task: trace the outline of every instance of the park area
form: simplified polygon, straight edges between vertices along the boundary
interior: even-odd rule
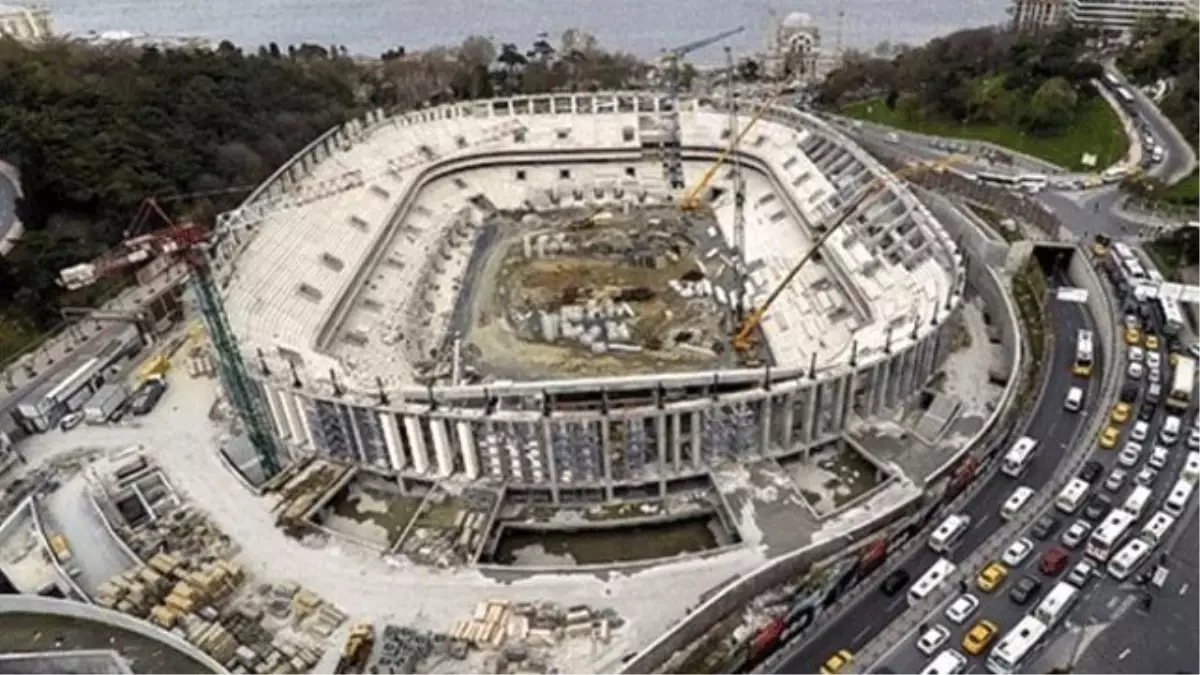
[[[1118,117],[1102,98],[1095,97],[1081,101],[1073,121],[1058,133],[1044,136],[1034,135],[1014,126],[983,124],[965,124],[923,116],[910,115],[899,109],[887,107],[882,99],[872,99],[847,105],[841,110],[847,116],[916,133],[968,140],[985,141],[1075,170],[1088,169],[1080,163],[1084,153],[1097,155],[1097,167],[1106,167],[1118,161],[1128,150],[1128,142]]]

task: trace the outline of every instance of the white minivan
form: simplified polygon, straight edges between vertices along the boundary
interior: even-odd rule
[[[1001,517],[1006,520],[1011,520],[1028,502],[1034,494],[1034,490],[1027,486],[1019,486],[1013,492],[1007,500],[1003,503],[1000,513]]]
[[[1168,415],[1164,420],[1160,432],[1160,440],[1167,445],[1172,445],[1178,440],[1181,429],[1181,421],[1179,417],[1174,415]]]
[[[1084,395],[1084,391],[1082,387],[1071,387],[1068,392],[1065,400],[1064,407],[1068,412],[1078,412],[1082,407]]]

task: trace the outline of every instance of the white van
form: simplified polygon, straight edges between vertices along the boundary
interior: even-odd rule
[[[1026,486],[1018,486],[1002,506],[1000,513],[1001,517],[1006,520],[1011,520],[1028,502],[1034,494],[1034,490]]]
[[[1164,419],[1160,434],[1160,440],[1165,444],[1172,445],[1178,440],[1181,429],[1181,421],[1179,417],[1174,415],[1169,415]]]
[[[1078,412],[1082,407],[1084,395],[1084,391],[1082,387],[1071,387],[1068,392],[1064,405],[1065,410],[1072,412]]]
[[[960,653],[953,649],[946,649],[936,657],[921,671],[921,675],[957,675],[965,672],[967,664],[967,659]]]
[[[967,530],[971,522],[970,516],[965,514],[956,514],[948,517],[941,523],[931,536],[928,544],[930,549],[941,554],[951,548]]]

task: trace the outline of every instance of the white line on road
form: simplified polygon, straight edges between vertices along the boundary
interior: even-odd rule
[[[852,642],[856,643],[863,637],[867,634],[875,629],[875,625],[869,625],[863,629],[852,638]]]
[[[981,527],[989,521],[991,514],[986,515],[979,519],[975,526],[977,528]]]
[[[1181,596],[1185,594],[1189,587],[1189,583],[1183,583],[1180,588],[1179,591],[1179,595]]]
[[[906,598],[903,596],[899,596],[887,606],[888,611],[893,609],[902,602],[906,601]]]
[[[1117,605],[1121,602],[1121,598],[1117,596],[1112,596],[1106,604],[1107,609],[1111,610],[1115,609]]]
[[[1126,648],[1117,656],[1118,660],[1123,660],[1131,653],[1131,648]]]

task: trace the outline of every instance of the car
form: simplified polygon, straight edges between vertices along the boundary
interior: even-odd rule
[[[950,639],[951,635],[950,630],[941,625],[933,625],[926,630],[920,637],[917,642],[917,649],[922,653],[928,656],[932,656],[936,652]]]
[[[1038,540],[1043,541],[1049,538],[1056,531],[1060,524],[1060,521],[1052,516],[1046,515],[1038,519],[1034,524],[1030,532],[1033,537]]]
[[[1141,341],[1141,332],[1139,328],[1135,327],[1126,327],[1124,334],[1125,340],[1127,345],[1138,345]]]
[[[1129,346],[1127,355],[1128,361],[1140,363],[1144,361],[1144,352],[1142,348],[1138,346]]]
[[[1137,384],[1131,383],[1125,383],[1122,387],[1119,393],[1119,401],[1131,404],[1137,401],[1140,393],[1141,389]]]
[[[1009,594],[1010,599],[1016,604],[1023,606],[1028,604],[1037,597],[1042,588],[1042,582],[1035,577],[1027,575],[1022,578],[1014,585]]]
[[[1083,517],[1092,521],[1100,521],[1104,519],[1112,509],[1112,502],[1106,495],[1099,493],[1095,493],[1090,496],[1088,501],[1084,508]]]
[[[1161,399],[1162,389],[1162,383],[1158,382],[1152,382],[1147,386],[1145,396],[1145,401],[1148,405],[1143,407],[1153,412],[1155,406],[1157,406]]]
[[[153,410],[167,389],[165,381],[158,378],[152,378],[143,383],[132,395],[129,402],[129,411],[136,416],[144,416]]]
[[[1112,449],[1118,441],[1120,436],[1120,428],[1113,426],[1107,426],[1102,432],[1098,444],[1101,449]]]
[[[984,619],[976,623],[964,636],[962,643],[964,650],[971,655],[979,655],[986,649],[994,637],[999,633],[1000,629],[998,625],[991,621]]]
[[[1120,401],[1114,405],[1111,411],[1110,416],[1111,421],[1115,424],[1122,424],[1129,420],[1132,410],[1131,404],[1124,401]]]
[[[1083,558],[1072,567],[1066,578],[1067,582],[1081,589],[1084,588],[1091,579],[1096,573],[1096,569],[1093,563],[1087,558]]]
[[[971,594],[962,594],[945,610],[945,615],[954,625],[961,625],[980,607],[980,600],[975,596]]]
[[[1028,538],[1022,537],[1011,544],[1001,557],[1001,561],[1010,568],[1015,568],[1020,566],[1028,557],[1035,547],[1034,542]]]
[[[1138,362],[1130,362],[1127,366],[1127,376],[1132,380],[1140,380],[1144,374],[1144,366]]]
[[[1072,523],[1063,533],[1060,538],[1063,545],[1070,549],[1077,548],[1086,538],[1092,527],[1089,523],[1081,519]]]
[[[1147,373],[1147,379],[1150,384],[1156,384],[1161,383],[1162,379],[1162,374],[1160,368],[1148,368]]]
[[[80,411],[77,411],[66,414],[61,420],[59,424],[60,429],[64,432],[69,431],[79,425],[84,420],[84,413]]]
[[[1096,460],[1089,460],[1083,467],[1078,474],[1079,478],[1089,483],[1094,483],[1104,471],[1104,465],[1100,462]]]
[[[835,675],[842,672],[853,662],[853,654],[848,650],[843,649],[836,652],[829,657],[824,663],[821,668],[822,675]]]
[[[1160,470],[1166,467],[1169,459],[1170,451],[1167,447],[1159,445],[1155,445],[1148,460],[1148,464],[1151,468]]]
[[[1155,468],[1145,467],[1140,470],[1134,479],[1135,484],[1148,487],[1152,485],[1157,477],[1158,472]]]
[[[1060,573],[1066,566],[1069,561],[1069,554],[1066,549],[1056,546],[1051,546],[1044,554],[1039,563],[1039,570],[1044,574],[1048,576],[1054,576]]]
[[[1121,467],[1132,468],[1137,464],[1140,458],[1141,446],[1135,443],[1127,443],[1122,449],[1118,456],[1118,463]]]
[[[1064,404],[1064,409],[1070,412],[1077,412],[1082,408],[1084,397],[1084,391],[1082,387],[1071,387],[1068,391]]]
[[[1146,332],[1143,338],[1143,343],[1146,349],[1149,350],[1156,355],[1160,345],[1157,335]]]
[[[1186,442],[1187,447],[1193,450],[1200,449],[1200,427],[1193,427],[1189,432]]]
[[[1162,363],[1162,358],[1160,353],[1156,351],[1148,351],[1145,356],[1145,361],[1147,366],[1152,369],[1157,369],[1161,367]]]
[[[1116,492],[1121,489],[1128,474],[1124,469],[1115,468],[1110,471],[1103,485],[1104,488],[1112,492]]]
[[[1133,425],[1130,432],[1130,438],[1131,440],[1140,442],[1146,440],[1149,432],[1149,422],[1138,420]]]
[[[1157,409],[1153,404],[1147,404],[1140,406],[1138,411],[1137,418],[1139,420],[1147,423],[1151,422]]]
[[[986,593],[991,593],[1002,584],[1008,575],[1008,568],[1002,563],[994,561],[984,567],[977,576],[976,583],[978,589]]]
[[[1141,324],[1140,319],[1134,314],[1130,313],[1126,313],[1123,318],[1123,324],[1126,329],[1135,328],[1140,328]],[[1127,309],[1132,309],[1132,305],[1127,305]]]
[[[897,569],[888,575],[881,583],[880,588],[884,595],[890,596],[894,596],[908,584],[912,577],[907,570],[901,569]]]

